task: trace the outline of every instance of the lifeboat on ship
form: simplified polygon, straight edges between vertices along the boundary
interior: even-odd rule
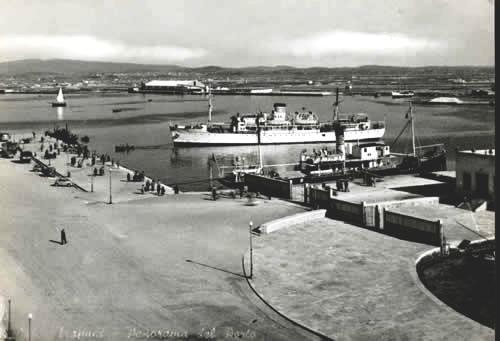
[[[311,111],[307,112],[304,112],[296,113],[294,120],[295,124],[304,125],[315,125],[319,123],[319,119],[317,115]]]

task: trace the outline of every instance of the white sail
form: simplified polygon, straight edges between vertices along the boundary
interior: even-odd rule
[[[60,87],[58,95],[56,100],[57,100],[58,103],[62,103],[66,102],[64,100],[64,96],[62,91],[62,87],[61,89]]]

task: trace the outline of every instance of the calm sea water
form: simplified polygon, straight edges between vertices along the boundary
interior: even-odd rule
[[[69,105],[64,108],[52,108],[50,102],[55,99],[49,95],[18,95],[10,94],[0,95],[0,130],[15,134],[49,129],[67,124],[77,134],[90,136],[90,148],[101,153],[107,153],[132,169],[143,170],[149,175],[169,184],[179,183],[182,190],[206,190],[209,173],[207,161],[212,154],[230,159],[235,155],[245,156],[251,160],[256,160],[257,150],[256,146],[240,147],[173,148],[169,130],[169,123],[203,122],[207,120],[207,99],[201,96],[178,96],[113,93],[93,93],[89,94],[73,94],[66,96]],[[483,106],[422,106],[415,108],[417,141],[421,144],[444,143],[449,153],[448,169],[454,169],[454,148],[460,149],[494,147],[495,133],[495,107]],[[332,118],[334,97],[219,96],[214,99],[213,121],[228,121],[230,116],[237,112],[243,113],[259,111],[270,111],[274,102],[286,102],[289,111],[294,112],[304,107],[317,113],[323,121]],[[406,122],[404,118],[409,104],[404,100],[394,100],[384,97],[376,98],[357,96],[347,96],[342,98],[340,113],[365,112],[373,120],[386,120],[386,134],[384,140],[390,144],[399,133]],[[319,148],[323,145],[277,145],[262,147],[264,164],[280,164],[297,162],[299,154],[303,149]],[[130,153],[114,153],[114,146],[127,143],[138,147]],[[391,147],[395,151],[402,151],[410,145],[409,137],[402,137],[396,146]],[[122,109],[120,113],[113,113],[111,109]]]

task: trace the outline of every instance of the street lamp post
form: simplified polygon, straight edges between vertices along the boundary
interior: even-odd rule
[[[109,204],[112,204],[112,179],[111,175],[112,171],[110,167],[109,170]]]
[[[31,313],[29,313],[28,316],[28,341],[31,341],[31,322],[33,317]]]
[[[249,223],[249,234],[250,252],[250,274],[249,278],[252,278],[253,276],[253,254],[252,237],[252,233],[253,223],[251,220]]]
[[[11,327],[11,301],[9,298],[8,303],[8,322],[7,333],[7,337],[12,337],[13,335]]]

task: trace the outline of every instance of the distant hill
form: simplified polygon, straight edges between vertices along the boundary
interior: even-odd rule
[[[18,75],[31,73],[50,74],[64,74],[87,73],[105,73],[140,72],[166,72],[180,70],[184,68],[174,65],[155,65],[127,63],[99,62],[74,60],[56,59],[43,60],[35,59],[22,60],[5,62],[0,63],[0,74],[9,75]]]
[[[467,73],[476,70],[494,71],[494,67],[456,66],[435,66],[411,67],[368,65],[356,67],[309,67],[303,68],[284,65],[271,66],[229,67],[224,67],[211,65],[199,67],[186,67],[175,65],[140,64],[130,63],[101,62],[59,59],[42,60],[38,59],[26,59],[0,63],[0,75],[54,74],[64,75],[98,73],[115,73],[154,72],[164,74],[168,72],[184,72],[206,76],[229,75],[237,76],[258,75],[278,75],[283,74],[309,76],[328,74],[343,74],[352,73],[375,74],[413,73],[426,72],[433,70],[441,73],[445,71],[455,72],[459,71]]]

